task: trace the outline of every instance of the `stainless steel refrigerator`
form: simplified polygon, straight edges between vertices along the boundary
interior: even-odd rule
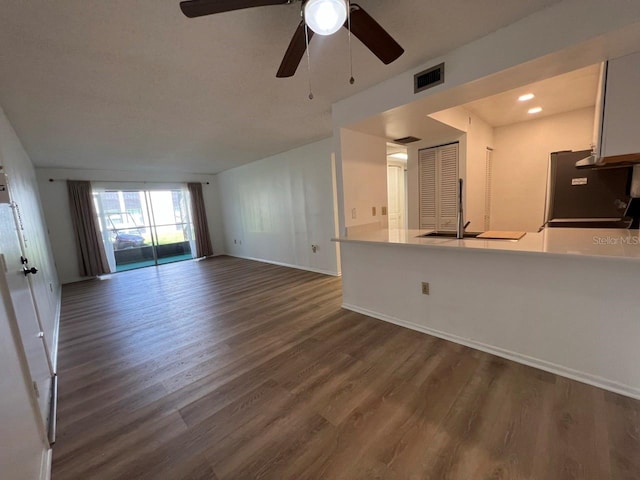
[[[590,154],[589,150],[583,151],[565,151],[551,153],[547,194],[546,225],[554,227],[628,228],[631,222],[625,216],[630,204],[631,168],[589,169],[579,169],[574,166],[577,161]]]

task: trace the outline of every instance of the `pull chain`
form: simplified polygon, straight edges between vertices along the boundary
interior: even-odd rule
[[[352,86],[355,82],[353,75],[353,68],[352,47],[352,43],[351,20],[351,9],[350,0],[348,0],[347,3],[348,36],[349,55],[350,71],[350,78],[349,82]]]
[[[306,52],[308,67],[308,74],[309,96],[309,100],[313,100],[314,96],[312,91],[311,76],[311,69],[310,58],[309,43],[308,28],[306,23],[306,19],[305,18],[304,24],[305,32],[306,48]]]

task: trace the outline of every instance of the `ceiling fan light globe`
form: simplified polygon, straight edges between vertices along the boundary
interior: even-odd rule
[[[347,5],[345,0],[308,0],[304,7],[305,21],[309,28],[315,33],[321,35],[330,35],[337,32],[344,24],[347,18]]]

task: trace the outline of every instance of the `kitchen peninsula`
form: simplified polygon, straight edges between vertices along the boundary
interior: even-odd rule
[[[407,230],[383,230],[363,231],[335,239],[342,245],[343,307],[374,317],[630,396],[640,398],[640,347],[640,305],[638,301],[640,274],[640,241],[638,230],[549,228],[537,233],[527,233],[520,241],[420,237],[429,231]],[[428,283],[427,295],[423,293],[422,283]]]

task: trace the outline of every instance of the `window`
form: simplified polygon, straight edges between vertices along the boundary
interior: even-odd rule
[[[193,258],[191,243],[193,239],[193,232],[188,203],[188,194],[185,190],[174,189],[170,190],[114,190],[94,191],[93,195],[105,246],[106,253],[113,271],[119,271],[185,260]]]

